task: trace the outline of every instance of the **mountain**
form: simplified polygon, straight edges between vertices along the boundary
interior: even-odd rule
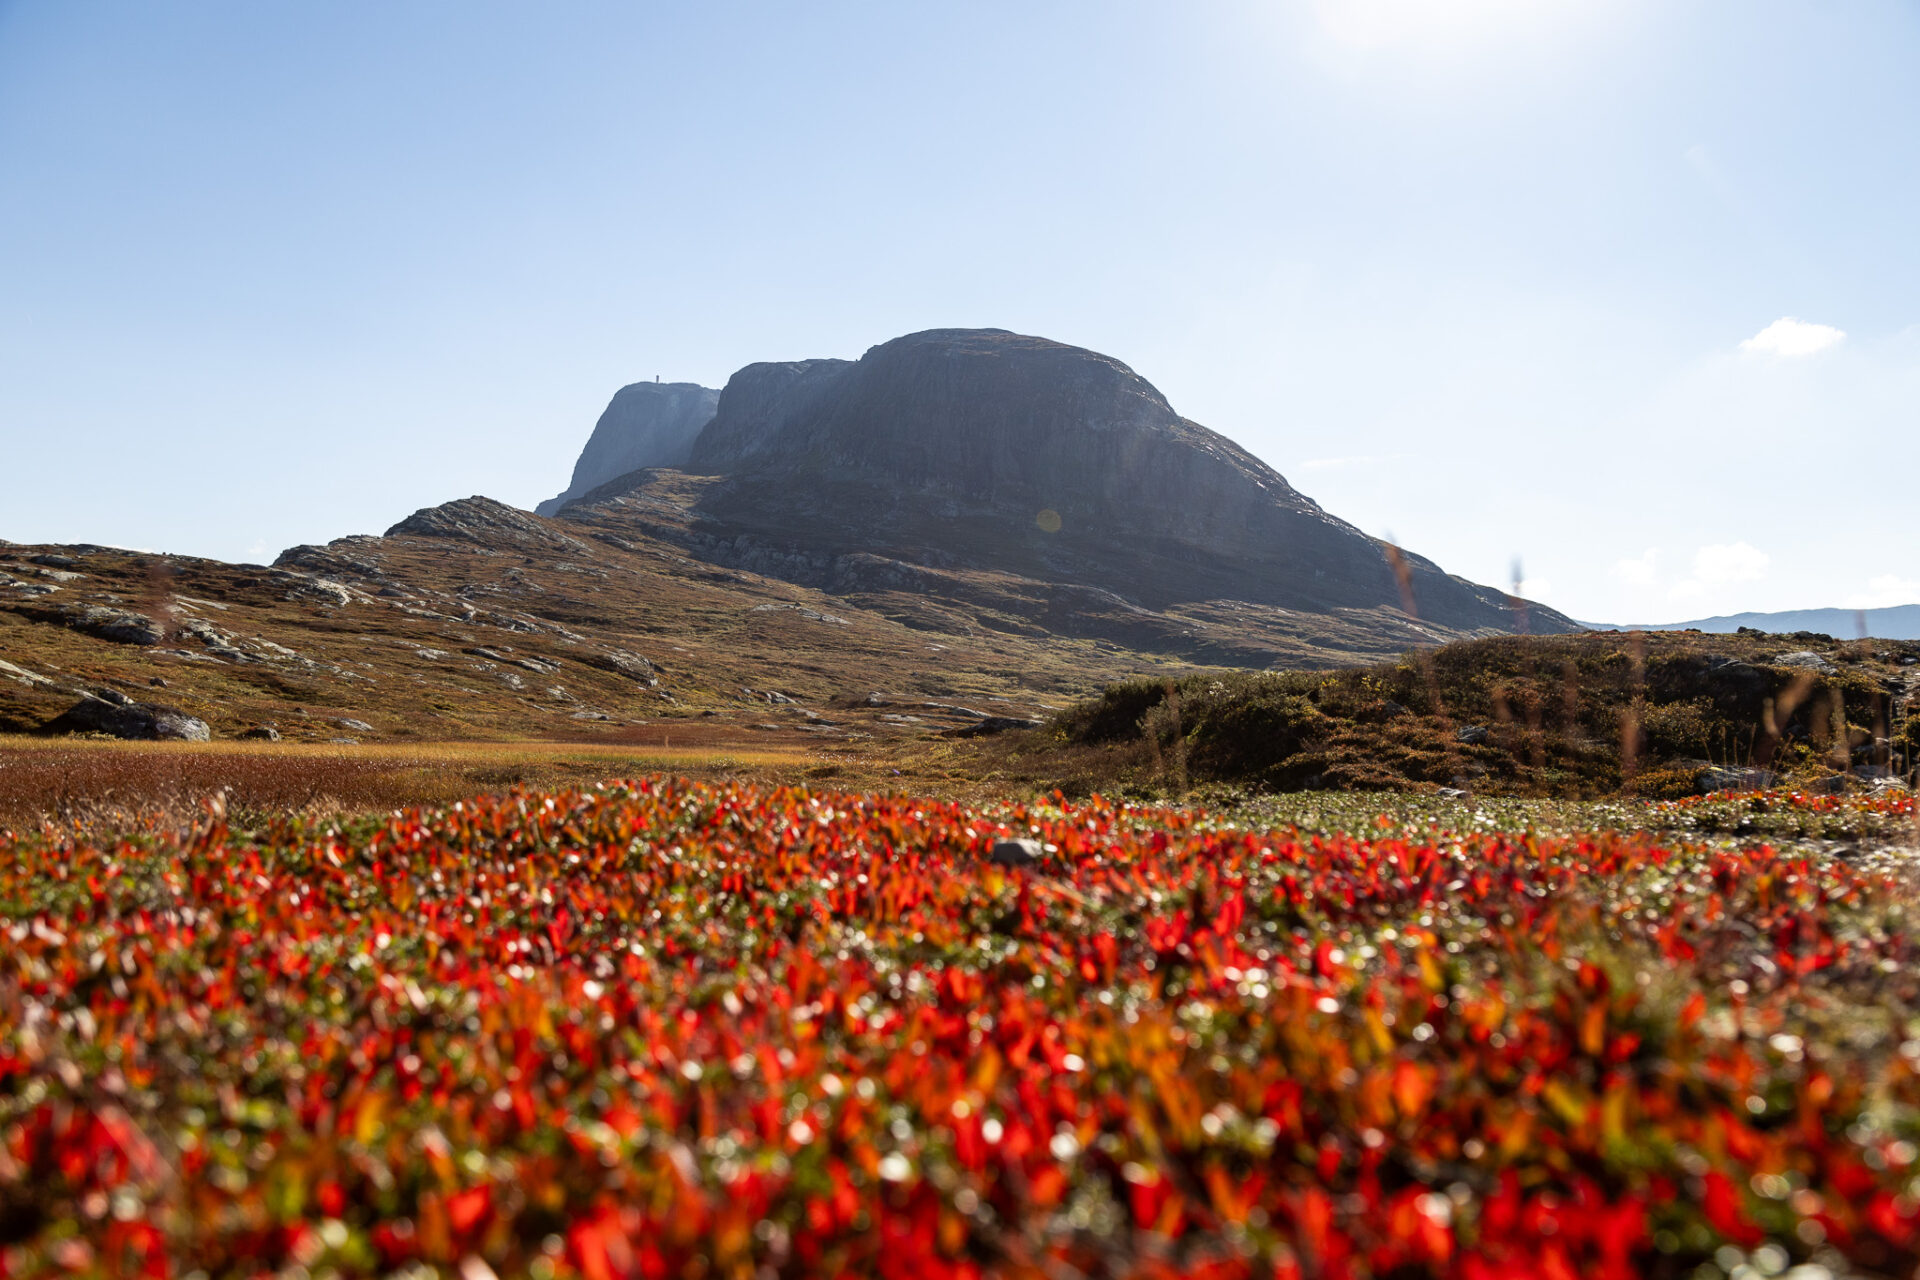
[[[663,384],[657,381],[631,384],[620,389],[603,412],[576,464],[566,491],[538,505],[537,513],[548,516],[596,486],[639,468],[683,466],[687,461],[696,435],[714,418],[720,392],[690,383]]]
[[[184,726],[222,738],[264,729],[307,742],[667,733],[676,745],[718,741],[846,746],[1037,717],[1120,678],[1163,680],[1200,667],[1329,668],[1513,627],[1506,598],[1390,548],[1330,515],[1233,442],[1178,415],[1152,386],[1117,360],[1063,344],[994,330],[939,330],[886,342],[860,358],[747,365],[718,393],[689,384],[634,384],[608,405],[552,518],[477,496],[422,509],[385,532],[288,549],[269,568],[86,546],[0,546],[0,732],[89,725]],[[1569,619],[1529,605],[1534,630],[1569,630]]]
[[[693,490],[680,487],[679,539],[707,556],[798,582],[846,591],[893,576],[941,596],[940,575],[962,570],[1012,576],[1042,592],[1106,592],[1127,608],[1158,612],[1220,601],[1334,619],[1347,610],[1400,611],[1410,594],[1418,619],[1456,633],[1513,627],[1513,606],[1504,594],[1445,573],[1423,557],[1399,553],[1321,509],[1271,468],[1225,437],[1178,415],[1154,386],[1116,359],[1065,344],[999,330],[947,330],[913,334],[876,346],[859,359],[750,364],[728,380],[711,422],[696,436],[683,473],[706,478]],[[565,518],[596,520],[631,494],[655,512],[673,505],[656,467],[608,482],[557,508]],[[1573,629],[1571,619],[1531,605],[1531,626],[1546,631]]]
[[[1867,637],[1890,640],[1920,640],[1920,603],[1886,608],[1859,610],[1833,608],[1732,614],[1684,622],[1638,625],[1586,624],[1597,630],[1681,631],[1690,630],[1732,634],[1744,628],[1769,633],[1813,632],[1844,639]]]

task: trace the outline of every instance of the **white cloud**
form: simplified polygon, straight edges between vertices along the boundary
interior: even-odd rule
[[[1754,355],[1790,358],[1810,356],[1839,344],[1848,336],[1838,327],[1805,321],[1792,317],[1781,317],[1739,345],[1741,350]]]
[[[1520,596],[1530,600],[1541,600],[1552,591],[1552,582],[1546,578],[1528,577],[1521,580],[1518,585]]]
[[[1693,564],[1695,580],[1704,584],[1727,584],[1753,581],[1763,577],[1770,563],[1770,556],[1743,541],[1734,543],[1703,546],[1695,553]]]
[[[1612,576],[1628,585],[1637,586],[1649,586],[1657,579],[1660,554],[1659,549],[1649,549],[1639,557],[1616,561],[1611,569]]]
[[[1920,602],[1920,579],[1900,577],[1894,574],[1883,574],[1870,579],[1866,592],[1855,593],[1847,598],[1844,607],[1859,609],[1888,608]]]

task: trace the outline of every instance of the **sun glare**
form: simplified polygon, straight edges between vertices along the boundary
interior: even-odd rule
[[[1316,0],[1315,8],[1322,30],[1342,45],[1365,49],[1416,44],[1431,47],[1476,46],[1500,42],[1511,35],[1533,32],[1585,6],[1541,0]]]

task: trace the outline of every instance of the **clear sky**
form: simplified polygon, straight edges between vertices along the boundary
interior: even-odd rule
[[[1481,581],[1505,585],[1517,556],[1532,594],[1583,619],[1656,622],[1725,611],[1920,601],[1920,8],[1903,0],[1297,0],[1293,3],[590,3],[0,0],[0,538],[93,542],[240,559],[388,525],[418,507],[478,492],[527,506],[561,489],[595,417],[618,385],[655,375],[716,385],[748,361],[843,355],[923,327],[995,325],[1088,346],[1127,360],[1188,416],[1236,438],[1337,514]]]

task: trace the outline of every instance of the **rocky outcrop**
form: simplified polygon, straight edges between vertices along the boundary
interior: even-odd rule
[[[551,515],[594,488],[621,475],[644,468],[681,467],[687,464],[695,437],[713,419],[721,392],[691,383],[642,382],[623,387],[607,405],[577,462],[566,490],[536,507],[537,514]]]
[[[208,741],[211,735],[207,723],[176,708],[136,701],[110,689],[104,689],[85,697],[66,712],[44,726],[42,731],[48,733],[101,733],[122,739]]]
[[[87,605],[14,606],[12,611],[37,621],[66,626],[76,631],[119,644],[145,647],[157,645],[165,638],[165,629],[152,616],[114,606],[86,604]]]
[[[559,531],[554,525],[531,516],[522,510],[483,496],[475,496],[420,510],[388,529],[385,537],[408,536],[456,539],[495,549],[511,546],[529,550],[587,552],[586,544]],[[295,548],[286,555],[307,552],[309,548]]]
[[[1276,471],[1223,436],[1180,416],[1151,384],[1116,359],[1064,344],[998,330],[933,330],[882,343],[858,361],[820,360],[746,366],[721,391],[716,415],[693,444],[687,469],[725,480],[701,491],[697,531],[720,546],[753,547],[757,570],[783,576],[780,565],[813,566],[856,554],[911,564],[987,569],[1103,589],[1150,609],[1203,600],[1238,600],[1316,612],[1399,606],[1410,594],[1419,617],[1455,629],[1509,629],[1513,617],[1503,594],[1446,574],[1422,557],[1396,554],[1299,493]],[[1529,624],[1542,631],[1572,628],[1570,620],[1535,606]]]

